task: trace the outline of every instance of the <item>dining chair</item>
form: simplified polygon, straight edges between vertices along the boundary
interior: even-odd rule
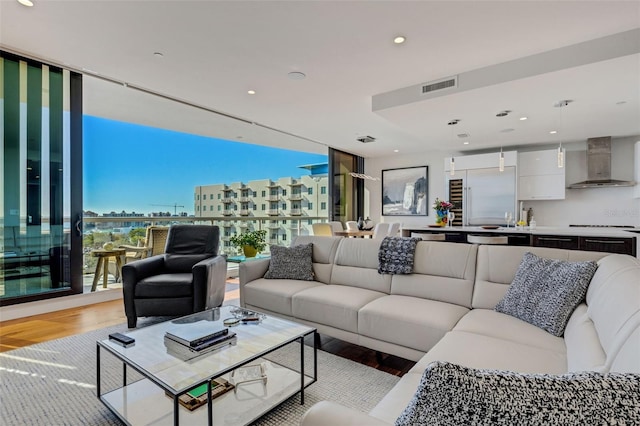
[[[379,223],[375,225],[372,238],[375,239],[382,239],[388,235],[389,229],[389,224],[387,223]]]
[[[392,222],[389,227],[388,236],[393,237],[397,236],[401,224],[398,222]]]
[[[328,223],[315,223],[313,224],[312,225],[313,235],[318,236],[333,236],[332,226]]]
[[[335,235],[335,232],[340,232],[344,231],[344,229],[342,223],[339,221],[331,221],[327,223],[331,226],[332,231],[332,235]]]
[[[346,223],[346,227],[347,231],[357,231],[359,230],[358,225],[359,224],[355,221],[347,221]]]

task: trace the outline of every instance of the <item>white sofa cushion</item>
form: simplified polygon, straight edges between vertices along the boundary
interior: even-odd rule
[[[605,365],[606,355],[600,343],[596,329],[587,312],[587,305],[583,303],[576,308],[568,322],[564,335],[564,341],[566,346],[567,360],[567,367],[569,372],[590,371],[606,372]]]
[[[445,362],[437,362],[430,365],[424,373],[412,400],[396,421],[395,426],[410,425],[540,425],[629,424],[640,424],[640,375],[606,374],[589,372],[560,375],[524,374],[518,372],[473,369]]]
[[[414,273],[410,275],[394,275],[391,279],[391,294],[411,296],[456,304],[467,307],[471,307],[471,300],[473,289],[473,282],[475,275],[475,265],[477,253],[477,245],[422,241],[418,243],[415,252]]]
[[[390,293],[391,279],[392,275],[378,273],[378,251],[380,246],[381,240],[366,239],[358,238],[343,238],[337,250],[331,277],[331,284],[355,287],[386,293]]]
[[[407,405],[415,393],[421,379],[423,371],[418,372],[410,372],[404,375],[401,379],[392,389],[369,413],[369,415],[383,421],[388,424],[394,424],[395,421]],[[365,422],[360,426],[368,426]]]
[[[622,345],[612,361],[610,371],[617,372],[631,372],[640,374],[640,326],[637,326]]]
[[[292,309],[292,296],[300,291],[319,286],[325,286],[327,285],[314,281],[295,280],[285,279],[270,279],[260,278],[245,285],[243,289],[243,302],[246,304],[263,308],[270,311],[289,316],[293,316]]]
[[[358,314],[358,333],[365,336],[400,345],[426,352],[438,342],[469,310],[461,306],[437,301],[406,296],[390,295],[376,299],[361,308]]]
[[[566,355],[561,353],[499,338],[461,331],[453,331],[446,334],[410,371],[422,373],[429,363],[436,361],[446,361],[474,368],[487,369],[508,370],[529,373],[563,374],[567,371]]]
[[[355,333],[358,333],[358,312],[363,306],[376,299],[384,296],[386,294],[361,288],[339,285],[321,285],[296,293],[292,299],[292,311],[294,317],[326,325]]]
[[[474,309],[462,317],[453,330],[456,331],[462,331],[489,336],[522,344],[556,352],[561,354],[566,352],[564,340],[560,337],[556,337],[537,327],[512,316],[486,309]]]
[[[523,256],[513,281],[502,299],[497,303],[495,310],[515,317],[532,324],[558,337],[562,336],[567,323],[572,313],[585,297],[587,289],[597,267],[595,261],[573,262],[543,258],[527,251]]]
[[[621,347],[640,323],[640,260],[627,255],[615,255],[605,257],[598,262],[599,266],[592,280],[586,296],[588,317],[592,320],[603,349],[607,355],[606,368],[610,368],[614,359]]]

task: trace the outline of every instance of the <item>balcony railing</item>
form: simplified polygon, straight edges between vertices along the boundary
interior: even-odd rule
[[[221,199],[222,203],[231,203],[235,201],[235,199],[233,198],[223,198]]]
[[[268,201],[279,201],[281,197],[282,196],[276,195],[269,195],[266,197]]]
[[[241,202],[251,202],[252,200],[252,198],[246,197],[240,197],[239,200]]]
[[[240,211],[240,215],[243,216],[248,216],[250,212],[250,210],[246,209],[241,209]]]
[[[278,216],[280,213],[278,209],[269,209],[268,211],[267,209],[267,214],[270,216]]]
[[[289,200],[294,201],[302,201],[303,199],[303,198],[302,194],[291,194],[291,196],[289,196]]]
[[[300,209],[290,209],[290,215],[293,216],[298,216],[302,215],[302,210]]]
[[[232,216],[234,213],[234,211],[230,210],[225,210],[222,212],[223,216]]]

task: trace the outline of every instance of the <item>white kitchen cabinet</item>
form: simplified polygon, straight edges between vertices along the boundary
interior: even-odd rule
[[[556,200],[565,198],[565,168],[559,168],[557,165],[557,149],[536,151],[518,153],[518,200]]]

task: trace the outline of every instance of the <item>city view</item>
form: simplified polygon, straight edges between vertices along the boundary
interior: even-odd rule
[[[92,250],[108,245],[143,246],[147,237],[145,229],[152,225],[166,226],[175,223],[211,223],[220,227],[221,251],[233,255],[238,251],[230,242],[231,237],[249,230],[267,230],[267,244],[287,244],[297,235],[310,233],[311,223],[328,218],[327,156],[222,140],[89,116],[84,116],[83,175],[83,231],[84,273],[93,273],[98,259],[91,255]],[[111,279],[115,279],[115,265],[109,265]],[[128,258],[140,255],[134,251],[126,253]]]

